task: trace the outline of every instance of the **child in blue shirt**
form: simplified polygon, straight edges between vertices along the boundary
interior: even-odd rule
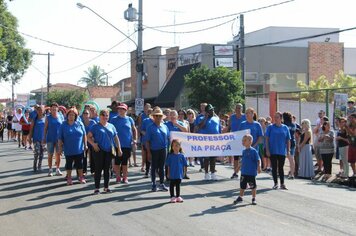
[[[243,201],[243,197],[248,183],[252,191],[252,205],[256,205],[256,194],[257,190],[256,179],[257,173],[261,172],[260,158],[258,153],[256,149],[252,147],[253,137],[249,134],[245,134],[242,139],[242,145],[246,148],[243,150],[242,157],[241,175],[240,184],[240,194],[238,198],[234,201],[234,205]]]
[[[168,168],[168,176],[170,180],[170,189],[169,187],[171,199],[170,203],[174,203],[179,202],[179,203],[183,202],[183,198],[180,195],[180,185],[184,175],[185,175],[185,168],[184,167],[188,166],[186,159],[182,153],[181,145],[180,144],[178,140],[174,139],[171,143],[171,148],[170,153],[169,153],[165,164]],[[176,187],[176,196],[174,196],[174,187]]]

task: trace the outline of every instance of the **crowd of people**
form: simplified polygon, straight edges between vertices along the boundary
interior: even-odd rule
[[[104,193],[110,193],[110,178],[114,175],[117,183],[129,184],[129,166],[139,167],[136,161],[137,144],[141,147],[142,155],[141,170],[144,178],[150,178],[152,191],[169,191],[172,203],[184,201],[179,192],[182,179],[189,179],[187,168],[200,165],[200,172],[204,172],[204,180],[218,180],[216,173],[216,161],[229,162],[234,166],[231,179],[240,178],[240,193],[234,203],[241,203],[246,187],[252,189],[252,203],[256,205],[256,175],[262,171],[272,174],[273,183],[272,189],[287,190],[284,171],[286,158],[289,163],[288,179],[301,178],[310,179],[322,177],[322,181],[327,181],[332,175],[332,160],[334,156],[339,160],[340,170],[336,177],[345,179],[356,176],[356,116],[354,102],[349,100],[346,117],[337,117],[333,130],[332,123],[323,110],[319,112],[314,128],[310,120],[304,118],[299,125],[291,112],[277,112],[271,117],[258,117],[253,108],[249,106],[243,114],[243,104],[236,104],[234,112],[230,115],[224,114],[216,115],[213,104],[201,103],[199,113],[191,109],[184,110],[164,109],[145,104],[143,112],[137,117],[128,114],[129,108],[125,103],[113,101],[109,108],[98,111],[94,105],[85,105],[81,113],[75,107],[65,108],[55,103],[46,108],[37,104],[33,109],[18,108],[14,114],[8,113],[7,117],[0,116],[0,139],[3,139],[4,130],[7,129],[7,141],[16,141],[19,148],[23,147],[27,150],[33,150],[33,172],[41,171],[45,151],[48,157],[48,176],[62,176],[61,165],[62,154],[64,154],[67,186],[73,184],[72,170],[75,169],[79,183],[85,184],[89,170],[94,179],[94,194],[99,194],[102,173],[104,180]],[[239,131],[250,129],[250,133],[242,138],[244,148],[242,156],[186,158],[178,140],[170,140],[171,131],[204,134],[216,134]],[[165,184],[168,179],[169,189]],[[156,182],[156,174],[160,180]],[[314,166],[314,155],[316,162]]]

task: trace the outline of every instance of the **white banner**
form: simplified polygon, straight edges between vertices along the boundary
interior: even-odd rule
[[[171,140],[176,139],[180,141],[183,153],[187,157],[208,157],[231,156],[241,156],[244,148],[242,145],[242,137],[246,134],[250,134],[250,129],[246,130],[228,133],[220,134],[198,134],[194,133],[174,132],[170,133]]]

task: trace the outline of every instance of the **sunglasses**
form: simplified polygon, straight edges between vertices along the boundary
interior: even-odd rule
[[[82,113],[85,115],[86,115],[90,114],[87,112]]]

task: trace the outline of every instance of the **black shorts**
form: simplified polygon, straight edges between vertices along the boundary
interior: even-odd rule
[[[241,156],[234,156],[234,160],[236,161],[240,161],[241,160]]]
[[[7,124],[7,130],[12,130],[12,125],[11,124]]]
[[[246,189],[247,187],[247,185],[248,183],[251,189],[255,189],[257,188],[256,181],[256,177],[254,176],[246,175],[242,175],[240,179],[240,188],[242,189]]]
[[[25,136],[29,135],[29,132],[31,131],[27,130],[22,130],[22,134]]]
[[[115,165],[127,165],[128,161],[128,159],[129,159],[131,155],[131,150],[133,149],[129,148],[121,148],[122,152],[122,156],[116,156],[115,159]]]

